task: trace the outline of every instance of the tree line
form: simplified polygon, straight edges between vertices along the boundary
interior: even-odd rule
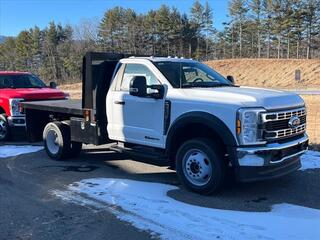
[[[88,51],[98,51],[132,53],[137,55],[182,56],[201,60],[235,58],[320,58],[320,0],[228,0],[228,21],[223,23],[224,27],[220,32],[214,26],[214,11],[207,0],[203,5],[197,0],[191,6],[189,14],[179,12],[176,8],[163,5],[158,10],[151,10],[144,14],[129,8],[117,7],[107,10],[101,20],[83,20],[75,26],[56,24],[52,22],[43,30],[36,26],[28,30],[21,31],[17,37],[8,37],[0,46],[0,70],[24,70],[34,72],[47,81],[55,81],[62,83],[78,81],[81,77],[81,63],[83,54]]]

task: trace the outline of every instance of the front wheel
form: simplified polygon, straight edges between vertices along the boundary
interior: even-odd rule
[[[9,130],[9,126],[6,116],[4,114],[0,114],[0,141],[5,141],[9,139],[9,134],[10,134]]]
[[[226,167],[224,162],[223,155],[215,143],[205,138],[198,138],[189,140],[182,144],[177,153],[176,158],[176,170],[181,182],[189,189],[195,192],[203,194],[210,194],[218,190],[221,186],[224,180]]]

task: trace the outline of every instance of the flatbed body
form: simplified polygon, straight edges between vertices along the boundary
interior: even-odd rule
[[[58,113],[64,113],[74,115],[82,116],[83,114],[83,110],[81,102],[81,100],[57,100],[53,101],[51,100],[47,100],[45,101],[36,101],[24,102],[23,105],[24,109],[31,109],[36,110],[53,112]]]
[[[27,136],[30,141],[38,141],[42,139],[42,133],[44,128],[48,122],[57,121],[62,121],[68,124],[71,130],[71,139],[74,141],[98,145],[111,142],[109,141],[107,130],[106,97],[114,71],[120,59],[128,56],[123,54],[89,52],[83,57],[82,74],[82,100],[76,100],[39,101],[33,102],[21,102],[21,106],[26,116],[27,128]]]

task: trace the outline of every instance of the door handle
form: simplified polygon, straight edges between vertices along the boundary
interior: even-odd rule
[[[125,102],[123,101],[114,101],[114,104],[125,105]]]

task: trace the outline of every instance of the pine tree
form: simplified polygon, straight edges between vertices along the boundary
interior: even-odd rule
[[[196,0],[192,6],[191,11],[191,24],[192,24],[194,29],[196,29],[197,37],[196,58],[199,59],[200,57],[200,45],[201,31],[204,25],[204,8],[199,1],[200,0]]]
[[[239,55],[240,59],[242,57],[243,39],[243,31],[244,23],[246,19],[246,15],[248,11],[247,5],[247,1],[245,0],[231,0],[229,3],[229,13],[232,18],[233,18],[234,22],[233,24],[234,24],[238,25],[239,31]]]
[[[208,58],[208,51],[210,36],[211,35],[214,33],[213,20],[213,13],[212,9],[209,4],[207,0],[204,7],[203,16],[203,22],[205,34],[205,40],[206,44],[205,51],[205,55],[206,61]]]
[[[254,28],[257,35],[257,48],[258,52],[257,53],[257,57],[260,58],[261,56],[261,34],[262,26],[261,22],[262,16],[263,1],[261,0],[251,0],[249,4],[250,9],[251,9],[253,14]]]

